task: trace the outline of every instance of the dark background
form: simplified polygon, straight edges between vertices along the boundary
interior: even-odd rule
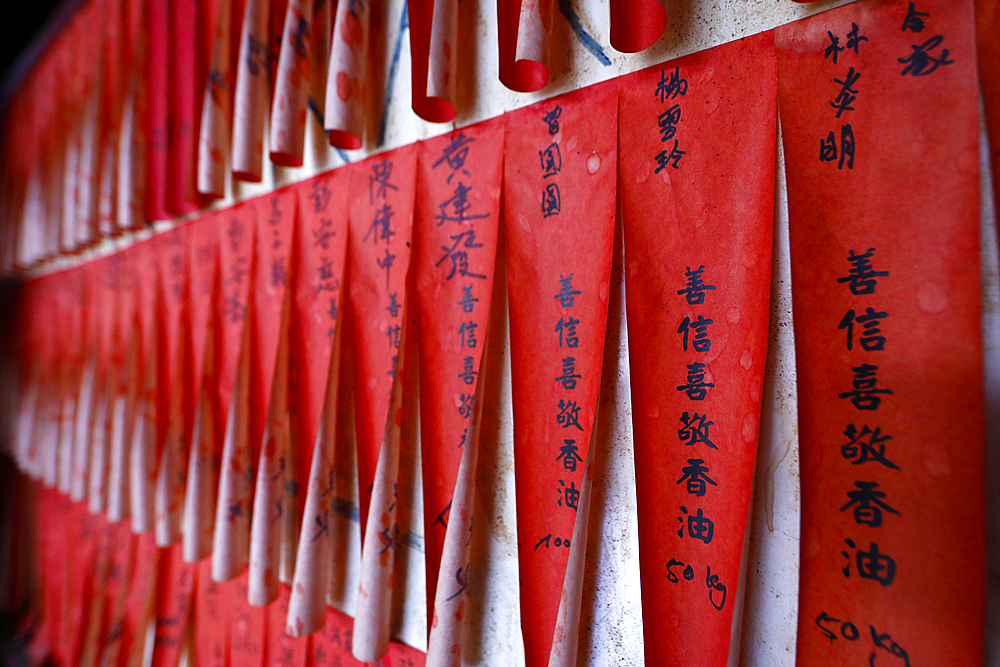
[[[0,22],[0,83],[5,91],[10,82],[11,69],[18,57],[30,44],[61,3],[55,0],[28,0],[24,2],[9,3],[6,8],[6,15]]]

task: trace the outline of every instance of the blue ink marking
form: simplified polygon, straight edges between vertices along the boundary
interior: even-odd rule
[[[404,1],[399,30],[397,34],[394,50],[389,72],[381,119],[376,146],[380,147],[384,145],[388,111],[393,95],[395,79],[401,52],[403,32],[408,29],[408,2]]]
[[[581,44],[604,66],[611,66],[611,61],[604,52],[601,46],[584,28],[577,13],[573,8],[570,0],[558,0],[558,6],[560,11],[566,18]]]
[[[324,124],[324,119],[323,115],[314,99],[309,95],[308,102],[308,106],[319,125],[321,130],[325,133]],[[345,151],[339,148],[334,147],[334,149],[345,164],[349,164],[351,161]]]

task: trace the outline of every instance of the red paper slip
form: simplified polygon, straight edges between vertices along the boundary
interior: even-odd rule
[[[310,634],[323,626],[326,596],[332,565],[330,524],[332,507],[332,487],[339,361],[336,348],[340,339],[340,315],[343,296],[342,290],[346,255],[350,169],[339,169],[319,176],[298,186],[299,223],[296,236],[294,271],[294,303],[290,325],[291,349],[291,391],[299,474],[299,499],[304,501],[293,585],[286,631],[293,635]]]
[[[211,559],[202,559],[197,565],[196,585],[193,612],[193,651],[196,664],[200,667],[226,667],[230,664],[229,657],[229,638],[230,616],[229,598],[224,589],[235,584],[230,582],[220,583],[211,580]]]
[[[864,663],[948,665],[979,664],[982,658],[984,591],[982,342],[980,326],[978,128],[972,7],[969,3],[922,0],[856,3],[777,29],[779,96],[787,170],[802,469],[802,543],[797,661],[801,666]]]
[[[256,231],[256,209],[251,200],[230,211],[220,229],[221,301],[216,305],[220,326],[218,394],[219,414],[224,421],[224,436],[212,548],[212,577],[217,581],[225,581],[238,575],[248,561],[250,514],[249,496],[252,479],[252,457],[249,432],[249,412],[251,336],[248,314]]]
[[[146,88],[148,96],[146,102],[146,196],[145,213],[147,218],[153,220],[163,220],[171,217],[167,207],[169,128],[170,88],[170,19],[171,3],[184,0],[152,0],[148,7],[148,28]]]
[[[353,644],[352,621],[351,617],[331,607],[325,607],[325,622],[320,630],[311,636],[311,645],[309,653],[309,667],[322,667],[339,664],[343,667],[361,667],[365,664],[356,660],[352,654]]]
[[[633,53],[643,51],[657,42],[662,35],[666,24],[666,8],[655,0],[612,0],[610,7],[610,42],[613,48],[623,53]]]
[[[354,657],[371,662],[383,656],[387,647],[396,531],[394,487],[398,467],[401,387],[396,375],[401,373],[413,213],[416,159],[414,144],[368,159],[352,172],[347,274],[350,332],[354,354],[354,376],[361,533],[363,542],[361,580],[355,628]]]
[[[267,622],[268,638],[266,646],[264,663],[265,667],[305,667],[307,662],[310,637],[291,637],[284,632],[289,609],[290,586],[284,584],[280,584],[278,599],[267,607],[268,620]]]
[[[995,211],[1000,210],[1000,44],[995,37],[1000,31],[1000,4],[993,0],[976,0],[977,47],[980,89],[984,105],[991,158]]]
[[[362,147],[365,130],[365,97],[368,84],[367,65],[371,12],[371,4],[362,2],[337,3],[328,70],[324,116],[324,129],[328,131],[331,145],[346,150],[358,149]]]
[[[165,199],[170,213],[182,215],[199,209],[195,186],[195,171],[197,154],[198,106],[198,97],[201,91],[198,85],[199,75],[199,3],[192,0],[171,0],[170,37],[169,51],[171,64],[171,81],[169,103],[168,187]]]
[[[252,182],[260,182],[262,177],[263,143],[269,96],[270,53],[269,48],[269,24],[270,0],[246,0],[236,70],[236,80],[234,100],[232,170],[234,178]]]
[[[313,47],[313,0],[291,0],[283,17],[283,34],[277,66],[271,115],[272,121],[270,128],[270,157],[275,164],[297,167],[302,166],[311,72],[311,51]]]
[[[455,68],[457,52],[458,0],[412,0],[408,5],[408,23],[410,34],[412,108],[417,115],[430,122],[448,122],[455,117],[454,101],[456,73]]]
[[[159,340],[160,328],[157,324],[158,296],[158,279],[156,247],[154,241],[147,241],[130,247],[127,251],[136,270],[137,328],[139,332],[139,373],[136,404],[132,416],[130,456],[130,510],[133,533],[152,531],[154,524],[154,496],[158,454],[158,381],[161,358]]]
[[[208,75],[205,80],[205,89],[202,100],[197,161],[197,188],[199,193],[215,198],[224,196],[228,174],[226,166],[231,147],[232,121],[232,96],[235,77],[232,65],[234,52],[238,50],[233,44],[234,24],[238,27],[242,19],[234,21],[234,0],[219,0],[214,24]]]
[[[159,551],[151,534],[147,533],[136,536],[135,559],[131,583],[122,619],[121,634],[118,665],[126,667],[138,667],[142,664],[147,630],[154,617],[155,611],[156,583]]]
[[[490,309],[499,222],[505,119],[501,117],[421,143],[418,149],[418,177],[414,224],[416,300],[419,320],[421,439],[424,503],[424,533],[429,631],[431,638],[429,653],[438,653],[454,662],[460,660],[460,642],[469,556],[469,533],[471,529],[478,424],[468,406],[477,394]],[[460,468],[464,457],[469,459],[464,469]]]
[[[267,640],[267,609],[249,605],[246,570],[236,581],[225,584],[228,595],[227,605],[230,611],[229,649],[230,663],[233,667],[264,667],[264,658]]]
[[[117,269],[112,256],[93,263],[96,283],[94,304],[99,331],[95,372],[95,395],[90,426],[90,461],[88,467],[88,503],[90,511],[95,514],[103,512],[107,505],[108,474],[110,453],[111,414],[112,396],[117,384],[115,361],[113,357],[115,338],[115,311],[118,306],[118,294],[115,285]]]
[[[499,0],[497,7],[499,79],[509,89],[519,92],[531,92],[541,89],[549,82],[549,36],[552,20],[552,0]]]
[[[111,280],[117,299],[115,318],[114,358],[112,363],[115,374],[113,392],[109,406],[111,426],[107,497],[107,516],[110,521],[120,521],[129,517],[130,499],[130,460],[135,408],[137,403],[139,378],[139,340],[137,287],[134,253],[120,252],[111,256]]]
[[[175,667],[179,664],[185,632],[188,623],[192,597],[196,583],[197,566],[183,561],[180,543],[161,550],[157,575],[157,588],[154,642],[151,661],[152,667]]]
[[[615,82],[580,90],[509,114],[505,166],[504,222],[506,234],[517,504],[522,626],[528,666],[548,664],[594,419],[599,385],[608,302],[616,197],[618,88]]]
[[[767,343],[776,124],[776,76],[772,33],[766,32],[638,72],[623,79],[620,112],[621,169],[636,482],[646,664],[651,665],[725,665],[728,659],[731,630],[753,476]]]

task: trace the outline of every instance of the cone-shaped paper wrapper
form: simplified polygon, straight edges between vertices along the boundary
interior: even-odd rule
[[[151,531],[154,525],[154,491],[156,479],[157,459],[158,374],[161,357],[159,340],[160,332],[157,317],[159,307],[157,259],[155,243],[147,241],[130,248],[127,252],[132,253],[136,274],[138,311],[139,347],[140,354],[138,391],[131,429],[130,462],[130,511],[133,531],[139,533]]]
[[[340,331],[340,311],[346,254],[350,169],[340,169],[297,186],[300,218],[296,236],[295,297],[290,333],[293,347],[291,360],[297,444],[300,461],[310,462],[298,490],[306,493],[286,630],[290,634],[298,636],[316,632],[324,623],[326,594],[332,566],[332,535],[330,529],[333,494],[334,439],[336,435]]]
[[[168,172],[169,176],[166,203],[169,211],[177,216],[199,209],[196,191],[196,164],[198,145],[198,100],[204,86],[199,86],[199,4],[190,0],[171,0],[170,61],[171,84],[169,98],[169,119]]]
[[[506,87],[517,92],[532,92],[543,88],[549,81],[549,36],[552,20],[552,0],[500,0],[497,4],[499,71],[499,78]]]
[[[608,304],[616,193],[618,87],[614,82],[584,89],[509,114],[505,167],[505,218],[510,319],[511,359],[522,624],[527,665],[547,665],[578,510],[584,467],[595,417]]]
[[[294,167],[302,166],[310,84],[313,41],[314,30],[318,27],[313,25],[313,13],[314,0],[290,0],[285,15],[280,55],[277,70],[271,115],[270,136],[270,158],[276,164]]]
[[[913,17],[914,3],[902,1],[852,4],[776,29],[780,112],[787,176],[802,471],[802,538],[797,659],[799,665],[859,664],[972,665],[982,661],[984,593],[983,383],[979,259],[979,145],[972,4],[930,0],[915,3],[924,16]],[[840,38],[841,51],[831,50],[831,37]]]
[[[365,130],[365,99],[367,91],[367,63],[371,8],[369,2],[338,2],[333,28],[333,37],[327,75],[326,100],[324,112],[324,128],[328,131],[331,144],[338,148],[349,150],[361,148]]]
[[[161,549],[157,574],[156,607],[154,637],[151,661],[151,667],[176,667],[179,663],[183,647],[183,642],[190,615],[192,598],[196,584],[197,566],[183,561],[181,544],[176,544],[168,548]]]
[[[471,498],[474,490],[477,432],[467,403],[473,403],[482,376],[481,361],[486,339],[498,236],[505,122],[502,117],[421,143],[418,150],[418,192],[414,220],[416,289],[420,328],[421,455],[424,497],[424,535],[431,664],[456,664],[460,661],[461,631],[466,592],[461,582],[467,580],[469,532],[472,519]],[[435,594],[443,586],[443,598]]]
[[[250,506],[244,497],[253,479],[249,439],[250,348],[249,299],[256,233],[256,208],[251,200],[230,211],[221,230],[220,257],[222,283],[217,313],[220,326],[218,398],[218,413],[223,420],[224,433],[217,503],[214,521],[212,556],[212,578],[217,581],[225,581],[236,576],[247,562]]]
[[[114,354],[116,335],[115,310],[118,306],[117,273],[117,255],[94,262],[96,284],[94,304],[98,311],[99,331],[95,385],[96,394],[90,424],[90,463],[88,467],[88,504],[91,512],[96,514],[104,511],[107,504],[108,478],[110,458],[110,442],[113,396],[117,386],[117,375],[120,365]]]
[[[288,323],[290,316],[291,294],[287,289],[290,253],[298,198],[294,189],[286,188],[257,200],[257,238],[256,273],[251,297],[254,303],[251,311],[254,355],[251,368],[250,435],[256,463],[256,481],[252,498],[253,516],[251,525],[249,591],[251,604],[261,605],[270,603],[277,598],[282,536],[285,522],[295,522],[298,514],[297,498],[291,507],[285,500],[285,478],[294,483],[295,474],[288,471],[290,428],[288,405]]]
[[[410,34],[412,108],[417,115],[430,122],[448,122],[454,118],[457,48],[458,0],[414,0],[408,3],[408,22]]]
[[[772,35],[769,31],[638,72],[622,80],[620,113],[621,169],[629,325],[636,482],[646,659],[648,665],[726,665],[753,473],[767,343],[776,111],[776,77]],[[720,172],[718,153],[733,144],[741,146]],[[662,627],[671,626],[670,641],[663,641]],[[716,136],[718,151],[707,145]]]
[[[269,16],[270,0],[246,0],[236,70],[236,78],[234,102],[232,172],[236,179],[258,183],[262,179],[263,141],[270,95]]]
[[[192,396],[196,401],[190,433],[190,445],[182,522],[183,555],[185,560],[191,562],[206,556],[210,552],[217,494],[222,437],[222,420],[219,410],[217,390],[219,380],[218,373],[219,338],[221,331],[219,304],[222,278],[219,257],[220,230],[227,218],[226,212],[192,222],[190,264],[191,276],[189,284],[190,297]]]
[[[197,574],[193,613],[193,627],[192,640],[195,662],[200,667],[226,667],[229,644],[230,610],[227,594],[224,589],[235,584],[231,582],[220,583],[213,581],[211,575],[211,559],[203,559],[197,563]]]
[[[210,66],[203,95],[198,142],[197,188],[199,193],[215,198],[223,197],[228,176],[227,161],[231,148],[232,122],[232,98],[235,78],[232,54],[238,50],[233,43],[233,23],[240,24],[234,17],[234,0],[218,0],[216,20],[211,48]]]
[[[352,172],[350,226],[348,246],[348,290],[350,334],[353,349],[362,549],[362,572],[355,628],[354,654],[360,660],[373,661],[384,655],[388,639],[392,573],[396,525],[394,489],[398,459],[399,410],[401,397],[396,376],[400,376],[413,213],[416,160],[416,147],[411,145],[367,160]]]
[[[107,498],[107,511],[109,520],[115,522],[125,519],[130,515],[130,467],[132,432],[138,396],[140,375],[139,356],[139,331],[137,313],[135,252],[123,251],[112,256],[112,281],[116,295],[115,331],[113,368],[115,373],[109,407],[111,428],[109,436],[109,464]]]
[[[610,42],[612,47],[623,53],[635,53],[645,50],[657,42],[663,33],[666,23],[666,10],[658,0],[612,0],[610,4]]]

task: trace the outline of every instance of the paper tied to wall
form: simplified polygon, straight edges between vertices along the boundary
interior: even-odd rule
[[[414,225],[416,302],[419,323],[421,442],[424,500],[424,533],[429,631],[428,662],[435,665],[460,665],[474,498],[481,388],[485,384],[483,361],[489,318],[499,224],[505,121],[502,117],[419,143],[417,189]]]
[[[414,144],[370,158],[353,169],[351,183],[350,228],[347,251],[348,318],[353,357],[362,554],[359,592],[354,629],[354,656],[369,663],[384,656],[388,646],[396,539],[396,480],[399,462],[399,441],[406,332],[411,238],[413,215],[416,161]]]
[[[797,660],[802,666],[841,663],[979,664],[982,658],[984,599],[983,377],[979,250],[979,126],[972,4],[929,0],[850,4],[776,29],[781,123],[786,164],[797,367],[802,489],[802,534]]]
[[[636,483],[646,662],[650,665],[723,665],[727,664],[753,476],[766,354],[770,283],[776,124],[776,76],[772,33],[766,32],[636,72],[622,80],[620,113],[621,181]]]
[[[295,289],[290,327],[292,385],[289,392],[294,396],[296,445],[299,461],[299,493],[304,495],[301,530],[298,536],[295,574],[292,585],[285,631],[294,636],[310,634],[324,626],[327,591],[333,565],[332,556],[335,447],[337,412],[343,290],[348,228],[348,210],[351,169],[343,168],[316,177],[297,186],[299,218],[296,240]]]
[[[576,618],[556,623],[564,582],[580,574],[566,570],[576,522],[586,521],[587,506],[581,506],[583,479],[595,417],[608,304],[616,197],[618,84],[614,82],[579,90],[508,114],[504,201],[510,322],[511,359],[522,631],[527,665],[568,664],[576,657],[552,650],[562,633],[575,633]]]

